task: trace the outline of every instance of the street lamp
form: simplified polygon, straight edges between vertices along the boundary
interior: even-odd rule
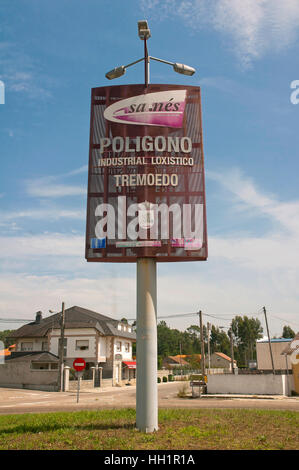
[[[129,64],[116,67],[110,71],[105,74],[106,78],[110,80],[120,77],[125,74],[127,68],[140,62],[144,60],[145,66],[145,86],[147,87],[149,83],[149,68],[150,60],[152,60],[170,65],[172,66],[174,71],[183,75],[192,76],[196,71],[194,68],[184,64],[171,62],[148,55],[147,41],[151,36],[150,30],[148,24],[146,20],[138,21],[138,35],[140,39],[144,41],[144,57],[141,58]]]
[[[158,429],[158,406],[157,373],[157,284],[156,259],[153,257],[137,257],[137,287],[136,291],[137,295],[137,352],[136,412],[136,425],[137,429],[147,432],[152,432]],[[147,40],[152,36],[146,20],[138,21],[138,36],[144,43],[144,53],[143,57],[128,64],[117,67],[106,73],[106,78],[110,80],[117,78],[125,74],[126,69],[140,62],[144,62],[145,84],[146,89],[149,84],[149,66],[151,60],[167,64],[172,66],[175,72],[185,75],[190,76],[195,73],[195,69],[184,64],[176,63],[153,57],[148,54],[147,44]]]

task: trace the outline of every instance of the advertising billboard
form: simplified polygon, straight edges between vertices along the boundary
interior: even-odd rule
[[[86,238],[86,260],[93,262],[136,262],[137,258],[154,258],[159,262],[207,260],[207,235],[203,149],[200,88],[192,86],[152,84],[145,88],[142,84],[92,88],[87,209]]]

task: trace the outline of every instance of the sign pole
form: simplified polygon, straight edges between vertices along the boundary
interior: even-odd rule
[[[145,432],[152,432],[158,429],[158,401],[157,378],[157,296],[156,273],[156,260],[152,258],[138,258],[137,263],[137,344],[136,349],[137,369],[136,392],[136,426],[138,430]]]
[[[84,359],[82,358],[76,358],[73,362],[73,366],[76,371],[77,377],[77,404],[79,401],[80,381],[81,378],[83,374],[83,370],[85,369],[86,365],[86,363]]]

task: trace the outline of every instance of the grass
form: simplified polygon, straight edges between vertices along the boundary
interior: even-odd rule
[[[199,449],[266,450],[299,449],[299,414],[294,411],[210,409],[193,410],[179,409],[163,409],[159,411],[159,431],[149,434],[142,433],[135,429],[135,421],[136,417],[134,408],[113,410],[90,411],[36,414],[12,415],[0,416],[0,450],[6,450],[10,449],[23,450],[135,450],[178,450],[185,449],[192,450]]]

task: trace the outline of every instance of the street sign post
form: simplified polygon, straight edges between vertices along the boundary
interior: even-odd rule
[[[76,371],[77,381],[77,404],[79,401],[80,383],[81,377],[82,379],[83,372],[86,366],[86,363],[84,359],[82,358],[76,358],[73,362],[73,367]]]

